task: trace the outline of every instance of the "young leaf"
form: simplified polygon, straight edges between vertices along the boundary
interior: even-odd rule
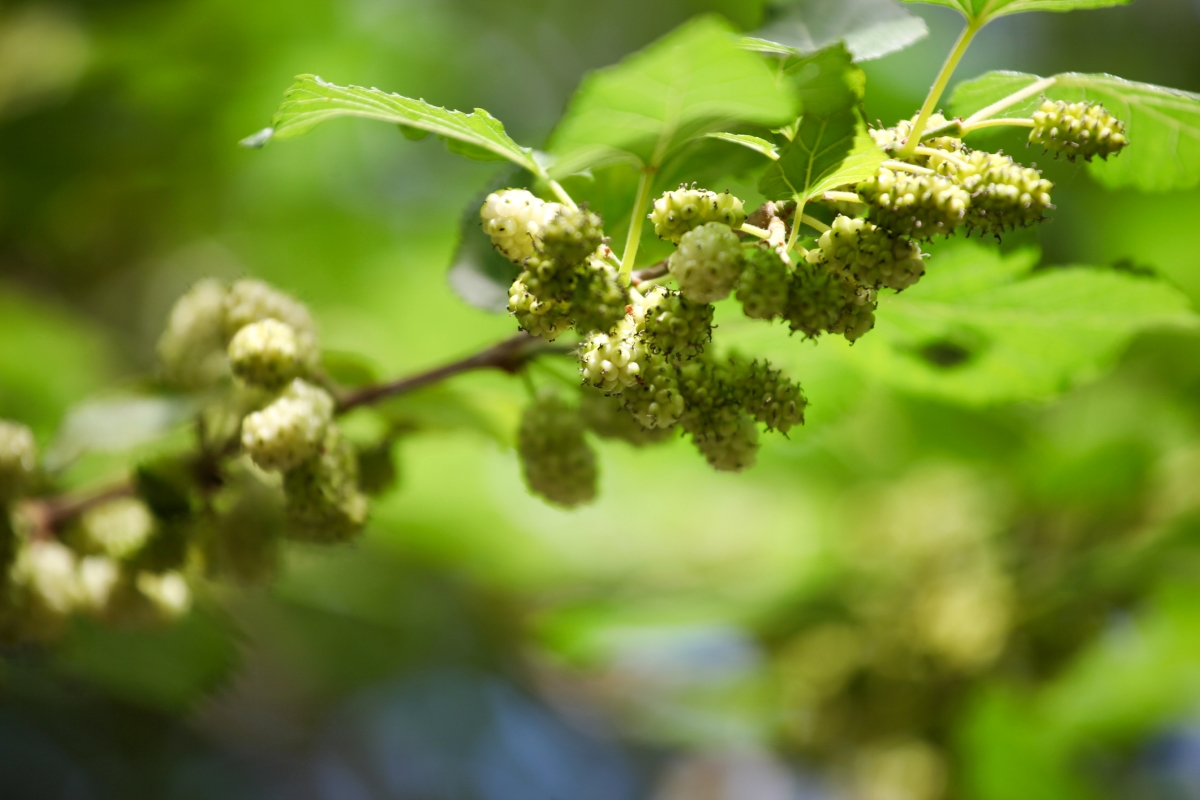
[[[983,21],[1010,14],[1033,11],[1045,11],[1062,12],[1097,8],[1127,4],[1131,0],[905,0],[905,2],[920,2],[945,6],[956,9],[969,19]]]
[[[839,43],[811,56],[785,61],[781,72],[793,86],[800,100],[804,114],[828,117],[850,106],[860,103],[865,95],[865,73],[853,63],[853,57],[846,47]]]
[[[1196,327],[1199,321],[1181,292],[1160,280],[1092,267],[1069,267],[1034,271],[1037,252],[1023,251],[1005,257],[988,248],[964,243],[935,253],[921,282],[900,294],[881,297],[876,329],[855,344],[847,357],[884,380],[908,390],[973,405],[1047,398],[1099,373],[1139,331],[1161,326]]]
[[[786,87],[778,85],[761,59],[739,48],[727,25],[712,17],[702,17],[688,23],[637,54],[612,67],[596,72],[584,79],[549,142],[549,151],[559,158],[551,174],[562,177],[602,164],[624,161],[641,166],[658,167],[674,151],[692,139],[739,122],[773,125],[783,124],[797,114],[796,101]]]
[[[773,161],[779,160],[779,152],[776,144],[760,137],[749,135],[718,132],[707,134],[709,138],[735,143],[760,153]]]
[[[859,182],[872,176],[887,156],[871,139],[859,114],[854,108],[847,108],[827,118],[808,115],[803,117],[795,139],[784,148],[778,161],[770,167],[761,180],[758,189],[767,199],[784,200],[799,198],[806,200],[842,185]]]
[[[1089,169],[1099,181],[1110,187],[1132,186],[1145,191],[1162,191],[1186,189],[1200,184],[1200,95],[1130,81],[1104,74],[1066,73],[1055,77],[1042,94],[1051,99],[1069,101],[1098,101],[1125,123],[1130,146],[1118,155],[1105,161],[1092,161]],[[958,87],[951,102],[953,114],[965,117],[1039,80],[1037,76],[1018,73],[989,73]],[[1004,110],[1000,117],[1029,117],[1040,102],[1040,94]]]
[[[445,139],[453,151],[475,158],[508,160],[536,174],[541,172],[530,148],[523,148],[507,136],[503,124],[481,108],[470,114],[434,106],[424,101],[355,86],[344,87],[331,84],[314,75],[300,75],[285,94],[285,98],[273,117],[271,127],[242,141],[245,146],[260,147],[272,139],[282,139],[302,134],[326,120],[347,116],[375,119],[400,125],[407,138],[413,138],[413,130],[433,133]]]
[[[753,33],[742,45],[748,49],[783,55],[799,55],[812,54],[838,42],[843,42],[855,61],[875,59],[904,48],[928,35],[928,28],[923,20],[905,9],[895,0],[799,0],[788,5],[765,27]]]

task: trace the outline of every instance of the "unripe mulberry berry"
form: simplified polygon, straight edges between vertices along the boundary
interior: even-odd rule
[[[484,232],[490,236],[495,247],[514,263],[521,264],[540,248],[543,230],[563,208],[560,204],[545,202],[528,191],[519,189],[508,189],[488,195],[481,209],[481,218]]]
[[[1054,185],[1042,177],[1038,170],[1017,164],[1013,159],[1000,153],[973,151],[961,155],[967,166],[945,163],[941,168],[971,195],[971,203],[965,220],[968,225],[984,233],[998,234],[1008,229],[1025,225],[1042,220],[1046,211],[1052,207],[1050,193]]]
[[[225,298],[225,334],[227,344],[243,327],[268,319],[274,319],[291,326],[296,341],[298,361],[309,371],[314,370],[319,361],[319,349],[317,343],[316,328],[308,308],[301,302],[261,281],[244,278],[231,285]]]
[[[632,318],[626,316],[611,333],[594,333],[583,342],[580,359],[581,374],[584,382],[607,393],[616,393],[627,387],[635,385],[651,355]]]
[[[600,246],[603,240],[603,223],[599,215],[584,208],[572,211],[564,207],[547,223],[542,234],[541,251],[545,256],[569,267],[583,264]]]
[[[767,361],[755,361],[748,363],[734,361],[732,369],[731,385],[742,409],[757,421],[765,424],[768,430],[778,430],[785,435],[793,426],[804,424],[804,411],[807,403],[799,383],[790,380],[779,370],[773,369]]]
[[[594,499],[596,484],[595,455],[585,440],[583,421],[578,410],[570,407],[553,395],[543,395],[533,402],[524,411],[518,432],[518,453],[526,483],[532,492],[557,505],[571,508]]]
[[[915,115],[912,119],[902,120],[895,126],[890,128],[872,129],[869,132],[876,144],[890,153],[894,153],[906,144],[913,129],[916,118]],[[948,152],[956,152],[963,147],[962,139],[950,136],[940,136],[922,141],[921,146]],[[950,121],[940,113],[934,113],[928,118],[924,131],[939,129]],[[924,156],[918,156],[913,159],[915,163],[924,164]]]
[[[668,428],[676,424],[685,411],[684,399],[680,393],[676,371],[664,356],[652,355],[648,359],[637,383],[622,390],[621,395],[624,406],[643,427],[650,428]]]
[[[1033,117],[1034,125],[1029,138],[1029,144],[1037,144],[1056,154],[1065,154],[1070,161],[1079,156],[1089,160],[1098,155],[1106,160],[1109,155],[1118,154],[1129,143],[1125,133],[1125,124],[1110,113],[1101,104],[1084,102],[1074,103],[1045,100]]]
[[[735,229],[740,228],[746,219],[744,205],[741,200],[727,192],[720,194],[705,190],[682,186],[676,190],[667,192],[657,199],[649,216],[659,237],[678,243],[687,232],[707,223],[718,222]]]
[[[242,445],[249,456],[261,469],[286,471],[294,468],[317,454],[333,415],[334,401],[327,391],[296,378],[275,401],[260,411],[249,414],[242,423]]]
[[[661,286],[654,286],[647,292],[641,304],[644,315],[643,327],[650,350],[654,353],[690,358],[702,352],[712,338],[713,307],[707,303],[693,302],[678,292],[672,292]]]
[[[625,318],[630,299],[629,291],[616,270],[604,262],[597,259],[585,266],[576,284],[570,310],[574,317],[576,331],[583,337],[595,332],[609,333]]]
[[[37,450],[32,432],[28,427],[14,422],[0,420],[0,513],[4,513],[3,506],[21,495],[31,480],[37,463]]]
[[[951,179],[939,174],[916,174],[881,166],[875,176],[857,186],[857,191],[869,208],[869,218],[878,225],[894,233],[919,238],[927,238],[952,232],[965,218],[971,202],[970,193]]]
[[[900,291],[916,283],[926,272],[920,248],[913,242],[896,236],[865,220],[839,215],[828,230],[817,240],[825,261],[831,269],[844,271],[857,282],[874,288],[887,287]]]
[[[111,597],[121,581],[121,567],[115,559],[107,556],[88,556],[79,561],[77,578],[79,595],[78,602],[80,609],[96,615],[101,615],[107,610]]]
[[[149,602],[159,618],[164,621],[171,621],[183,616],[190,610],[192,599],[191,591],[186,581],[180,573],[175,571],[162,572],[164,573],[142,572],[138,573],[135,582],[137,589]]]
[[[555,300],[541,300],[529,291],[524,279],[530,277],[527,273],[523,273],[510,287],[508,310],[515,318],[521,329],[533,335],[552,341],[571,328],[571,304],[565,301]]]
[[[280,542],[285,527],[279,490],[251,477],[240,485],[225,488],[213,499],[216,513],[210,533],[202,543],[207,574],[245,585],[260,585],[269,582],[277,573],[280,557]]]
[[[693,441],[698,450],[704,455],[709,465],[718,471],[739,472],[752,467],[756,462],[759,445],[759,436],[757,426],[748,416],[742,415],[736,418],[736,425],[731,433],[717,435],[709,433],[693,433]]]
[[[874,312],[877,304],[875,291],[857,283],[845,273],[829,268],[820,249],[814,249],[797,266],[793,276],[785,315],[793,332],[801,332],[811,338],[825,332],[844,335],[849,341],[854,341],[874,326]]]
[[[732,437],[737,434],[743,413],[740,408],[740,399],[731,381],[734,376],[729,364],[720,364],[706,357],[701,357],[685,363],[678,368],[678,382],[685,404],[685,411],[679,423],[697,441]]]
[[[130,497],[117,499],[89,510],[80,518],[79,529],[82,549],[121,560],[129,559],[143,547],[155,531],[156,521],[150,509],[142,500]]]
[[[59,542],[51,540],[35,540],[28,542],[21,548],[13,565],[11,574],[13,585],[26,592],[30,603],[36,610],[50,617],[62,617],[73,611],[81,597],[78,573],[78,561],[74,552]]]
[[[744,258],[739,239],[728,226],[722,223],[707,223],[684,234],[677,249],[672,253],[668,261],[669,271],[678,283],[682,294],[695,303],[711,303],[726,298],[736,286],[744,264]]]
[[[786,306],[791,279],[787,266],[774,249],[755,246],[745,249],[745,268],[741,275],[737,289],[736,298],[742,305],[743,311],[748,317],[764,320],[772,320],[782,315]]]
[[[290,524],[289,535],[302,540],[317,542],[342,542],[354,537],[366,523],[370,503],[358,488],[358,457],[353,447],[341,434],[336,426],[330,425],[319,453],[284,475],[285,507]]]
[[[602,438],[620,440],[639,447],[664,441],[675,435],[675,429],[671,427],[648,428],[643,426],[624,405],[623,397],[619,395],[608,395],[591,388],[584,388],[581,394],[580,405],[580,413],[587,428]]]
[[[217,280],[205,280],[196,284],[177,300],[171,311],[164,331],[157,344],[157,352],[164,379],[173,386],[187,390],[198,390],[213,386],[229,374],[226,354],[225,307],[227,288]]]
[[[236,333],[227,348],[232,370],[235,376],[250,384],[271,388],[282,386],[305,372],[296,335],[291,326],[277,320],[269,318],[246,326]]]

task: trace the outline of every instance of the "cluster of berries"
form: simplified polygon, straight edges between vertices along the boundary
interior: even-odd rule
[[[83,614],[121,625],[170,621],[189,610],[192,594],[182,574],[172,565],[147,556],[162,535],[147,505],[134,498],[117,499],[84,514],[64,542],[39,535],[32,519],[18,512],[19,502],[38,484],[40,477],[37,449],[30,429],[16,423],[0,420],[0,639],[45,642],[60,636],[72,614]]]
[[[497,249],[524,269],[510,290],[510,311],[525,331],[551,339],[573,327],[581,339],[578,353],[584,392],[576,406],[552,396],[539,396],[525,411],[518,437],[525,478],[531,489],[557,505],[574,506],[595,496],[596,462],[584,435],[585,430],[641,445],[666,439],[681,428],[715,468],[736,471],[753,465],[758,446],[758,423],[783,432],[803,421],[804,399],[798,386],[765,364],[730,357],[721,362],[706,351],[712,339],[713,303],[732,294],[750,264],[770,251],[752,247],[748,252],[735,232],[746,221],[742,201],[730,195],[683,187],[659,198],[650,217],[659,235],[678,244],[668,269],[679,285],[678,292],[652,283],[636,288],[621,281],[605,243],[599,217],[586,209],[573,210],[541,201],[525,190],[509,190],[488,196],[480,216]],[[762,281],[746,283],[744,302],[762,305],[774,289]],[[791,278],[781,260],[772,254],[784,272],[783,300],[791,293]]]

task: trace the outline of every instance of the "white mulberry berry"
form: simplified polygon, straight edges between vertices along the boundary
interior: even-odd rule
[[[557,505],[572,507],[592,500],[595,494],[596,480],[595,455],[585,440],[583,421],[578,410],[570,407],[553,395],[544,395],[529,405],[524,412],[518,433],[518,453],[526,482],[530,490]]]
[[[1042,177],[1038,170],[1020,165],[1004,154],[981,151],[971,151],[961,154],[966,166],[946,162],[940,168],[970,194],[970,207],[965,218],[966,224],[985,233],[998,234],[1010,228],[1023,226],[1043,219],[1045,212],[1052,207],[1050,194],[1054,184]]]
[[[631,300],[629,291],[616,270],[601,260],[594,258],[583,270],[577,282],[571,305],[571,312],[574,317],[576,331],[585,336],[593,332],[611,332],[626,315]]]
[[[1128,145],[1124,123],[1109,112],[1101,104],[1084,102],[1074,103],[1045,100],[1033,117],[1034,125],[1029,138],[1029,144],[1042,145],[1047,151],[1066,155],[1071,161],[1080,156],[1089,160],[1098,155],[1104,159],[1119,152]]]
[[[632,318],[627,316],[615,328],[611,333],[594,333],[583,342],[580,359],[580,369],[584,382],[607,393],[615,393],[636,384],[650,355],[649,351]]]
[[[564,207],[557,203],[547,203],[526,190],[516,189],[508,189],[488,195],[480,212],[484,232],[490,236],[495,247],[514,263],[521,264],[535,253],[541,244],[543,230]]]
[[[705,190],[681,186],[678,190],[668,191],[656,200],[649,216],[655,227],[655,232],[660,238],[679,243],[685,233],[706,223],[715,222],[722,223],[734,229],[740,228],[746,219],[743,202],[727,192],[720,194]]]
[[[527,273],[523,273],[510,287],[508,309],[515,318],[521,329],[533,335],[552,341],[571,328],[571,303],[560,300],[541,300],[530,291],[523,279],[531,277]]]
[[[736,296],[747,317],[770,321],[782,315],[786,307],[790,282],[790,274],[787,266],[774,249],[755,246],[745,250],[745,267],[739,281]]]
[[[587,428],[602,438],[621,440],[638,447],[661,442],[674,436],[676,431],[672,426],[649,428],[642,425],[625,406],[622,395],[607,395],[595,389],[585,388],[581,393],[580,406],[580,413]]]
[[[213,386],[229,374],[226,354],[225,307],[227,288],[217,280],[205,280],[196,284],[177,300],[171,311],[164,331],[157,344],[157,352],[164,380],[176,387],[187,390],[197,390]]]
[[[138,573],[135,583],[138,590],[150,603],[161,619],[168,621],[179,618],[190,610],[192,599],[191,591],[186,581],[180,573],[175,570],[161,573],[143,572]]]
[[[80,519],[81,544],[86,550],[123,560],[129,558],[139,551],[155,531],[156,521],[150,509],[142,500],[132,497],[117,499],[89,510]]]
[[[647,360],[637,383],[622,390],[621,395],[624,406],[643,427],[650,428],[668,428],[674,425],[684,413],[684,401],[679,389],[677,373],[665,357],[652,355]]]
[[[759,445],[759,436],[757,426],[748,416],[742,415],[736,418],[736,424],[732,432],[717,434],[708,432],[692,434],[693,441],[698,450],[704,455],[709,465],[718,471],[739,472],[752,467],[756,462]]]
[[[901,121],[891,128],[871,129],[869,133],[876,144],[890,153],[896,152],[906,144],[913,129],[916,117]],[[962,139],[950,136],[940,136],[921,141],[921,146],[952,153],[961,150],[963,146]],[[950,122],[943,114],[934,112],[927,121],[924,131],[936,130]],[[916,155],[913,159],[914,163],[925,164],[928,157]]]
[[[541,251],[547,257],[569,267],[581,264],[600,247],[604,237],[601,217],[585,208],[572,211],[562,207],[546,225],[542,234]]]
[[[275,401],[260,411],[249,414],[242,423],[242,445],[249,456],[261,469],[286,471],[294,468],[317,454],[334,412],[334,400],[325,390],[307,383],[296,378]]]
[[[647,292],[641,304],[644,315],[643,327],[651,351],[671,356],[692,357],[702,352],[712,338],[713,307],[707,303],[693,302],[678,292],[672,292],[661,286],[654,286]]]
[[[269,318],[248,325],[237,332],[230,342],[228,352],[231,367],[235,376],[250,384],[271,388],[278,387],[304,374],[305,369],[295,331],[288,324]]]
[[[298,358],[307,371],[314,371],[319,361],[319,349],[317,343],[316,327],[306,305],[262,281],[244,278],[232,284],[225,297],[225,335],[227,344],[243,327],[268,319],[274,319],[291,326],[296,341]]]
[[[696,303],[710,303],[726,298],[737,284],[744,264],[743,252],[738,238],[726,224],[713,222],[702,225],[684,234],[677,249],[672,253],[668,261],[669,271],[676,280],[684,297]]]
[[[35,471],[37,462],[37,450],[33,435],[29,428],[18,423],[0,420],[0,507],[20,496],[27,486]]]
[[[951,178],[938,174],[915,174],[882,166],[873,177],[857,186],[857,193],[869,205],[869,218],[880,226],[898,234],[922,238],[951,233],[965,218],[971,203],[971,194]]]
[[[829,230],[822,234],[818,242],[826,262],[832,269],[844,271],[857,282],[874,288],[887,287],[900,291],[916,283],[925,274],[925,266],[920,249],[915,243],[897,236],[865,220],[838,215]]]

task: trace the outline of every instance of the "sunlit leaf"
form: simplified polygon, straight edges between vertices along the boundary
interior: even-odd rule
[[[758,152],[772,160],[779,160],[779,151],[776,144],[760,137],[744,134],[736,134],[719,132],[708,134],[710,138],[734,143]]]
[[[549,151],[559,159],[551,171],[553,175],[568,175],[598,165],[623,162],[656,167],[688,140],[742,122],[769,125],[780,125],[796,115],[796,101],[786,87],[777,84],[760,58],[739,48],[728,26],[714,17],[702,17],[688,23],[642,51],[614,66],[585,77],[549,142]]]
[[[1147,191],[1166,191],[1190,188],[1200,184],[1200,95],[1152,85],[1132,82],[1106,74],[1065,73],[1054,77],[1054,83],[1042,92],[1004,111],[1001,117],[1029,117],[1038,106],[1042,94],[1051,99],[1069,101],[1098,101],[1125,123],[1130,145],[1120,154],[1105,161],[1095,160],[1090,165],[1090,172],[1101,182],[1110,187],[1132,186]],[[963,84],[956,91],[950,104],[956,116],[967,116],[1039,80],[1039,76],[1009,72],[993,72]]]
[[[801,0],[787,5],[763,28],[755,32],[743,43],[748,49],[777,54],[811,54],[842,41],[856,61],[874,59],[904,48],[926,36],[929,31],[923,20],[909,12],[895,0]]]
[[[886,157],[882,150],[872,141],[858,112],[851,107],[828,118],[805,115],[794,140],[784,148],[778,161],[768,169],[759,184],[759,191],[769,199],[783,200],[798,197],[806,200],[842,185],[862,181],[874,174]]]
[[[1047,398],[1099,373],[1139,331],[1166,326],[1194,328],[1200,322],[1182,293],[1161,280],[1105,268],[1079,267],[1033,270],[1038,255],[1028,250],[1005,257],[986,247],[963,244],[936,252],[928,261],[928,274],[915,286],[898,295],[882,295],[875,330],[857,342],[848,354],[855,364],[898,387],[967,404],[981,404]]]
[[[905,0],[905,2],[919,2],[946,6],[956,9],[971,19],[989,19],[1010,14],[1035,11],[1061,12],[1099,8],[1127,4],[1131,0]]]
[[[330,119],[347,116],[374,119],[403,126],[406,136],[413,139],[413,129],[435,134],[447,140],[451,150],[472,158],[488,160],[505,159],[535,173],[540,171],[531,149],[522,147],[509,138],[502,123],[480,108],[469,114],[432,105],[422,100],[413,99],[371,88],[333,85],[314,75],[300,75],[285,94],[285,99],[274,115],[271,127],[243,140],[245,146],[261,147],[271,140],[297,136]]]
[[[69,411],[54,441],[47,450],[46,459],[52,467],[67,464],[87,452],[117,452],[126,451],[160,438],[183,423],[195,410],[193,403],[185,399],[143,396],[128,396],[95,399],[82,402]]]

